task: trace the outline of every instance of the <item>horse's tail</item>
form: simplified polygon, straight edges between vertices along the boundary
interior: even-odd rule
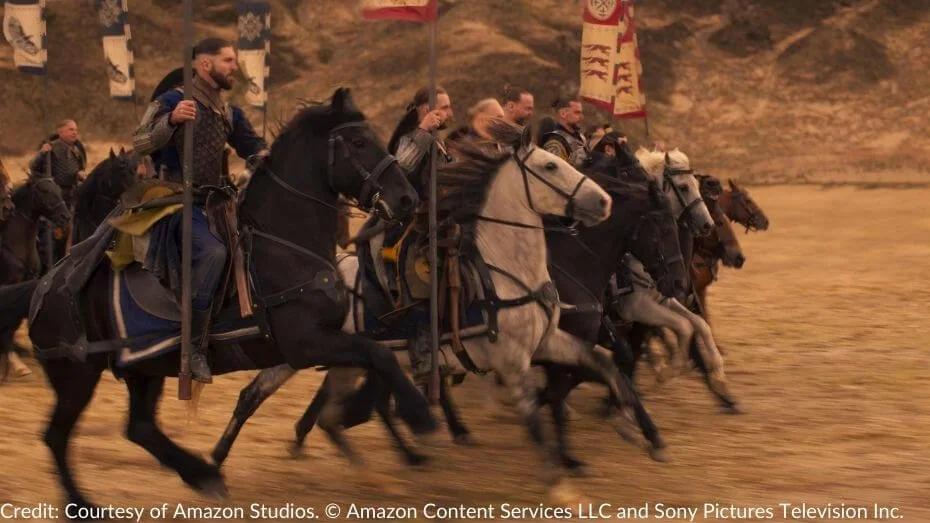
[[[40,280],[31,280],[24,282],[0,287],[0,384],[5,379],[10,369],[9,354],[13,349],[12,339],[21,322],[28,315],[31,298]],[[9,343],[4,342],[9,339]]]

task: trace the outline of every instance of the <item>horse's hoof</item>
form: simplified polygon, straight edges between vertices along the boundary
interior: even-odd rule
[[[630,443],[635,443],[637,440],[636,434],[638,429],[635,422],[621,412],[619,412],[612,416],[611,417],[611,421],[617,433],[626,441]]]
[[[405,461],[407,465],[415,467],[419,467],[427,465],[431,459],[428,456],[416,453],[410,452],[405,455]]]
[[[303,445],[300,443],[294,441],[290,441],[286,443],[286,449],[290,457],[294,459],[302,459],[306,458]]]
[[[590,477],[585,463],[569,456],[563,456],[561,459],[563,467],[564,467],[569,475],[576,478]]]
[[[549,489],[547,496],[549,503],[555,506],[569,507],[576,508],[579,504],[583,504],[587,501],[583,493],[572,485],[567,481],[563,479]]]
[[[738,403],[731,401],[730,402],[722,406],[723,412],[724,414],[735,415],[740,415],[745,413],[745,411]]]
[[[657,448],[653,446],[649,446],[648,453],[651,459],[656,462],[665,463],[670,462],[665,448]]]
[[[218,475],[204,478],[195,482],[192,487],[204,497],[215,502],[222,502],[228,499],[229,493],[222,476],[217,472]]]

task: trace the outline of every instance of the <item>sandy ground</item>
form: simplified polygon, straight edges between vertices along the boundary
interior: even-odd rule
[[[930,375],[925,344],[930,337],[930,278],[926,272],[930,255],[929,190],[786,187],[759,187],[752,191],[773,222],[770,231],[739,236],[748,260],[742,271],[725,270],[710,292],[710,310],[718,341],[725,350],[732,387],[747,412],[740,416],[722,415],[695,375],[680,378],[646,397],[647,405],[669,445],[670,464],[652,463],[642,450],[623,441],[594,414],[602,391],[596,387],[581,388],[569,399],[580,418],[573,423],[572,443],[579,457],[589,462],[593,477],[573,481],[595,503],[610,503],[613,515],[620,506],[649,508],[651,521],[659,521],[659,504],[698,507],[697,521],[830,521],[829,517],[783,517],[779,503],[897,507],[904,521],[930,522],[930,449]],[[379,422],[355,429],[348,434],[372,467],[404,482],[405,495],[388,495],[364,485],[319,432],[309,437],[308,460],[292,460],[284,450],[292,428],[320,381],[321,375],[308,371],[290,382],[253,417],[224,467],[231,496],[228,506],[249,508],[250,504],[314,506],[320,518],[327,503],[416,507],[424,520],[423,503],[485,505],[511,504],[537,507],[545,495],[525,433],[511,414],[490,404],[483,380],[471,377],[454,392],[479,445],[463,449],[450,444],[426,449],[435,459],[424,471],[402,466]],[[174,505],[211,506],[122,436],[128,399],[123,386],[106,373],[74,441],[73,459],[78,481],[95,503],[148,508]],[[39,438],[53,399],[34,360],[26,360],[36,374],[0,387],[0,503],[61,505],[63,499],[49,454]],[[168,434],[185,447],[208,453],[232,411],[239,391],[255,373],[219,377],[204,393],[199,420],[187,427],[183,402],[175,400],[176,381],[170,379],[159,417]],[[703,503],[773,508],[771,517],[727,519],[702,515]],[[654,384],[647,372],[639,383],[649,391]]]

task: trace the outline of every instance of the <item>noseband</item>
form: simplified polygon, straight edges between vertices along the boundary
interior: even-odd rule
[[[691,169],[683,170],[678,170],[666,168],[663,172],[664,187],[671,187],[682,209],[681,214],[677,217],[680,223],[682,216],[686,216],[686,223],[697,228],[695,219],[691,216],[691,210],[695,207],[703,203],[703,199],[699,193],[693,201],[687,202],[675,182],[673,178],[680,175],[693,175],[695,171]]]
[[[556,186],[544,178],[527,165],[526,162],[536,149],[535,147],[531,147],[525,156],[521,159],[515,149],[513,156],[521,171],[524,183],[525,192],[530,209],[536,212],[529,186],[528,175],[531,175],[567,200],[566,207],[566,217],[573,218],[575,207],[575,198],[584,182],[588,180],[588,177],[583,175],[573,190],[569,193]]]
[[[344,129],[357,128],[369,129],[365,122],[349,122],[333,128],[330,133],[327,172],[331,188],[334,187],[333,180],[333,170],[336,160],[336,150],[339,145],[343,151],[343,159],[349,162],[363,179],[363,183],[359,196],[359,208],[366,212],[375,207],[382,196],[383,188],[378,182],[382,174],[398,160],[392,155],[388,154],[370,171],[350,154],[342,136],[338,133]]]

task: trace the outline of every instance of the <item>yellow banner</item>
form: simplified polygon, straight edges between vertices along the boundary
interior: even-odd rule
[[[617,26],[620,14],[620,0],[586,0],[583,21],[582,45],[580,59],[580,70],[581,78],[579,95],[583,100],[607,111],[612,111],[614,93],[614,65],[617,59],[617,47],[618,39]]]

